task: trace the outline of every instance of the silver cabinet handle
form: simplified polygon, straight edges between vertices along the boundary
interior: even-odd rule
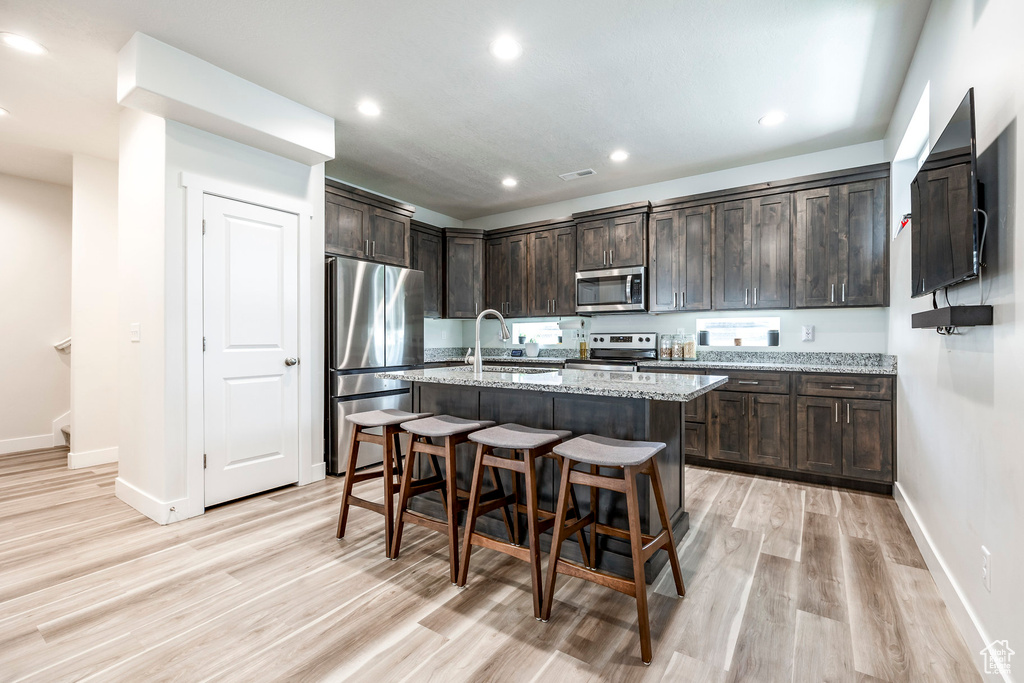
[[[737,382],[738,384],[753,385],[759,385],[759,381],[743,380],[738,380]]]
[[[375,256],[375,241],[371,241],[371,255],[374,256]]]
[[[673,292],[673,302],[672,306],[673,308],[677,308],[677,293]]]
[[[831,302],[835,303],[835,287],[834,282],[831,286]]]
[[[845,303],[846,298],[845,297],[846,285],[845,281],[842,285],[841,301]]]
[[[285,365],[290,367],[299,364],[299,359],[294,357],[289,357],[284,360]]]
[[[369,240],[365,240],[364,243],[364,254],[369,257],[370,251],[370,247]]]
[[[746,288],[745,290],[744,305],[746,306],[748,305],[749,293],[749,288]]]
[[[552,299],[552,313],[555,313],[556,311],[556,299]]]
[[[847,424],[850,424],[850,405],[848,402],[846,405],[846,414],[847,412],[846,418]]]
[[[603,250],[603,265],[607,266],[607,250]]]
[[[753,291],[753,305],[757,307],[757,301],[758,299],[757,294],[758,288],[754,286]]]
[[[835,422],[838,423],[839,421],[839,402],[836,402],[834,408],[835,406]]]
[[[686,291],[684,291],[680,293],[681,300],[680,305],[681,309],[686,307]]]
[[[614,250],[609,250],[609,265],[613,265],[614,261]]]
[[[830,389],[854,390],[856,390],[856,387],[852,385],[830,385]]]

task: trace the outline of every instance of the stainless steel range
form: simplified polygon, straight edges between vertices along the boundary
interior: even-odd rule
[[[630,333],[626,332],[602,333],[588,334],[589,359],[570,359],[565,362],[565,369],[600,370],[619,372],[636,372],[639,361],[657,359],[657,334],[652,332]]]

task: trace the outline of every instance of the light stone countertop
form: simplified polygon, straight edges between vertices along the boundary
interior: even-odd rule
[[[621,398],[686,402],[725,384],[729,379],[725,376],[680,374],[668,373],[632,373],[580,370],[547,370],[539,368],[489,367],[477,376],[471,367],[459,367],[383,372],[375,373],[376,378],[427,383],[613,397]]]
[[[660,369],[671,368],[684,372],[689,368],[700,370],[711,369],[761,371],[851,374],[887,375],[896,375],[895,367],[878,365],[837,365],[806,362],[781,363],[775,362],[751,362],[691,361],[651,361],[639,361],[641,371],[646,368],[656,368]]]

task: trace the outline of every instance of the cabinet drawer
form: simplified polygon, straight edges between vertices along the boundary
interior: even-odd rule
[[[728,383],[718,388],[719,391],[739,391],[751,393],[769,393],[788,394],[790,389],[790,373],[722,370],[709,370],[707,374],[716,375],[727,375],[729,379]]]
[[[866,375],[862,376],[810,374],[800,374],[797,380],[797,394],[802,395],[847,398],[863,398],[885,400],[891,400],[893,396],[893,378],[889,377]]]

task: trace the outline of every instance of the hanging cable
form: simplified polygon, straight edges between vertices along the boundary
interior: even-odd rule
[[[985,265],[983,260],[985,239],[986,239],[988,224],[989,220],[987,212],[980,208],[976,210],[985,217],[985,221],[981,236],[978,255],[979,287],[979,305],[983,304],[984,299],[983,280],[983,269]]]

